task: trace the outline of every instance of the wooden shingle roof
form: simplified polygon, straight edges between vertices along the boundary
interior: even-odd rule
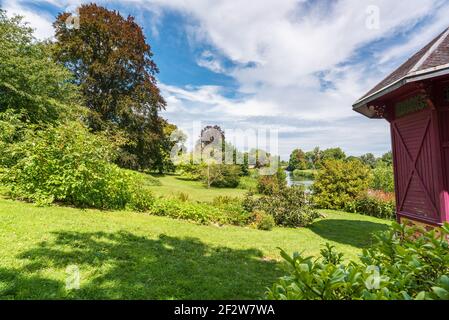
[[[423,48],[415,54],[397,69],[357,101],[353,105],[354,110],[359,112],[369,117],[373,116],[368,107],[370,102],[377,99],[390,92],[399,88],[408,83],[438,76],[445,72],[449,73],[449,28],[448,28]]]

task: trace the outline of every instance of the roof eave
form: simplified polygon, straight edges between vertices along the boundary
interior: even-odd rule
[[[362,114],[370,118],[376,118],[375,113],[369,109],[369,103],[382,97],[400,88],[409,83],[414,82],[425,80],[442,76],[449,74],[449,63],[441,66],[419,71],[409,74],[387,86],[379,90],[368,96],[358,100],[353,105],[353,110]]]

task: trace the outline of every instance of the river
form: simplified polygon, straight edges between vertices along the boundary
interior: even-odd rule
[[[293,172],[285,171],[286,175],[286,177],[287,185],[290,186],[300,185],[304,186],[306,190],[310,190],[310,188],[312,185],[314,181],[312,180],[306,180],[303,178],[295,178],[292,173]]]

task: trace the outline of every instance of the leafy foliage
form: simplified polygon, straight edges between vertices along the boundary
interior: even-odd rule
[[[279,168],[276,173],[277,174],[271,175],[262,175],[258,176],[257,183],[257,190],[260,194],[269,195],[279,192],[286,187],[286,175],[283,169]]]
[[[358,196],[362,192],[368,189],[370,178],[370,170],[359,161],[343,161],[333,160],[323,162],[323,167],[318,173],[315,181],[312,187],[313,195],[313,201],[318,207],[328,209],[340,209],[344,208],[346,204],[350,202]]]
[[[289,171],[300,170],[304,170],[308,169],[307,162],[304,151],[300,149],[296,149],[292,151],[292,152],[289,159],[289,163],[287,169]]]
[[[358,196],[352,201],[346,204],[345,209],[346,211],[351,212],[363,214],[380,218],[387,219],[395,219],[396,215],[396,210],[395,199],[394,194],[390,193],[386,193],[382,191],[370,190],[362,193]]]
[[[373,168],[375,168],[377,163],[377,160],[373,153],[368,153],[361,156],[360,155],[360,160],[367,166]]]
[[[239,185],[241,172],[240,170],[240,166],[235,165],[217,164],[210,164],[203,167],[201,176],[203,181],[208,188],[212,187],[223,188],[235,188]]]
[[[288,275],[280,279],[267,293],[267,299],[308,300],[383,300],[440,299],[449,300],[449,245],[447,239],[449,235],[449,223],[441,228],[440,235],[434,230],[428,232],[394,224],[391,230],[375,236],[376,242],[372,247],[364,250],[361,256],[361,262],[353,261],[346,264],[342,263],[342,254],[335,251],[333,246],[328,246],[321,251],[321,258],[306,257],[301,254],[295,253],[292,258],[284,251],[280,251],[287,264]]]
[[[275,222],[273,216],[268,214],[263,211],[255,211],[252,213],[252,217],[254,221],[253,224],[257,229],[262,230],[269,231],[273,229],[275,225]]]
[[[243,209],[241,205],[237,205],[232,201],[228,203],[222,203],[219,205],[213,205],[206,203],[185,202],[178,199],[158,198],[153,203],[149,211],[152,214],[162,216],[166,216],[177,219],[188,220],[202,224],[208,224],[213,223],[239,225],[245,225],[249,223],[250,218],[250,214]]]
[[[386,192],[394,192],[394,176],[393,169],[392,165],[388,165],[381,161],[372,171],[372,179],[370,185],[371,188],[375,190],[380,190]]]
[[[140,211],[146,210],[152,202],[152,197],[150,193],[142,188],[144,182],[138,174],[123,170],[108,162],[114,157],[112,144],[104,137],[92,134],[82,125],[75,122],[71,122],[62,125],[41,130],[26,129],[23,140],[9,145],[3,150],[4,154],[14,155],[1,175],[1,179],[10,189],[10,193],[13,197],[30,200],[42,204],[48,204],[56,201],[71,204],[82,207],[92,207],[104,209],[121,209],[127,206]]]
[[[241,169],[241,175],[245,177],[250,175],[249,166],[249,156],[247,152],[246,152],[244,153],[243,154],[243,163],[240,165]]]
[[[73,116],[75,112],[81,113],[81,109],[74,104],[79,99],[76,86],[70,83],[71,75],[66,69],[52,60],[50,44],[38,42],[33,38],[32,29],[22,22],[22,18],[18,17],[8,18],[5,12],[0,9],[0,112],[4,112],[9,109],[14,109],[17,114],[21,114],[22,118],[35,123],[43,122],[48,123],[54,123],[61,118],[66,119]]]
[[[55,58],[71,70],[75,78],[75,83],[79,85],[86,105],[89,109],[88,124],[93,131],[108,131],[125,137],[127,141],[122,147],[117,162],[122,166],[134,169],[156,168],[162,171],[164,165],[161,150],[165,145],[162,119],[158,116],[158,112],[166,106],[157,86],[155,77],[158,69],[152,58],[153,54],[150,47],[146,42],[141,28],[130,15],[125,19],[116,11],[111,11],[93,4],[79,6],[80,28],[70,28],[66,23],[70,13],[59,14],[54,24],[56,32]]]
[[[321,153],[321,159],[322,161],[337,160],[344,160],[346,159],[346,155],[344,151],[340,148],[328,148],[330,149],[323,150]]]
[[[204,163],[198,164],[193,163],[193,161],[187,161],[177,165],[177,169],[181,177],[186,180],[196,181],[201,180],[202,176],[202,174],[205,168],[205,164]]]
[[[307,197],[302,187],[298,186],[295,186],[277,191],[271,195],[268,195],[256,198],[250,194],[245,198],[243,205],[246,210],[250,212],[259,211],[263,211],[268,214],[272,215],[277,225],[291,227],[303,227],[308,225],[321,216],[320,214],[311,207],[307,200]]]

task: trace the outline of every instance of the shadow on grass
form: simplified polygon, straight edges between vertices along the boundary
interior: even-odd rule
[[[367,221],[348,220],[338,219],[324,219],[314,223],[310,226],[308,228],[319,236],[331,241],[333,241],[342,244],[350,245],[355,247],[362,248],[369,246],[372,242],[373,237],[373,233],[388,230],[388,225]]]
[[[20,254],[18,258],[27,264],[19,270],[0,269],[0,297],[13,298],[70,298],[93,299],[256,299],[262,297],[266,289],[281,275],[276,263],[262,260],[262,252],[256,249],[236,250],[224,247],[211,247],[194,238],[179,238],[160,235],[158,239],[151,239],[126,232],[106,233],[56,232],[53,240],[41,243],[35,248]],[[40,271],[49,268],[58,269],[60,279],[66,277],[65,270],[68,265],[75,265],[80,269],[81,289],[66,291],[65,280],[56,281],[38,276]]]

